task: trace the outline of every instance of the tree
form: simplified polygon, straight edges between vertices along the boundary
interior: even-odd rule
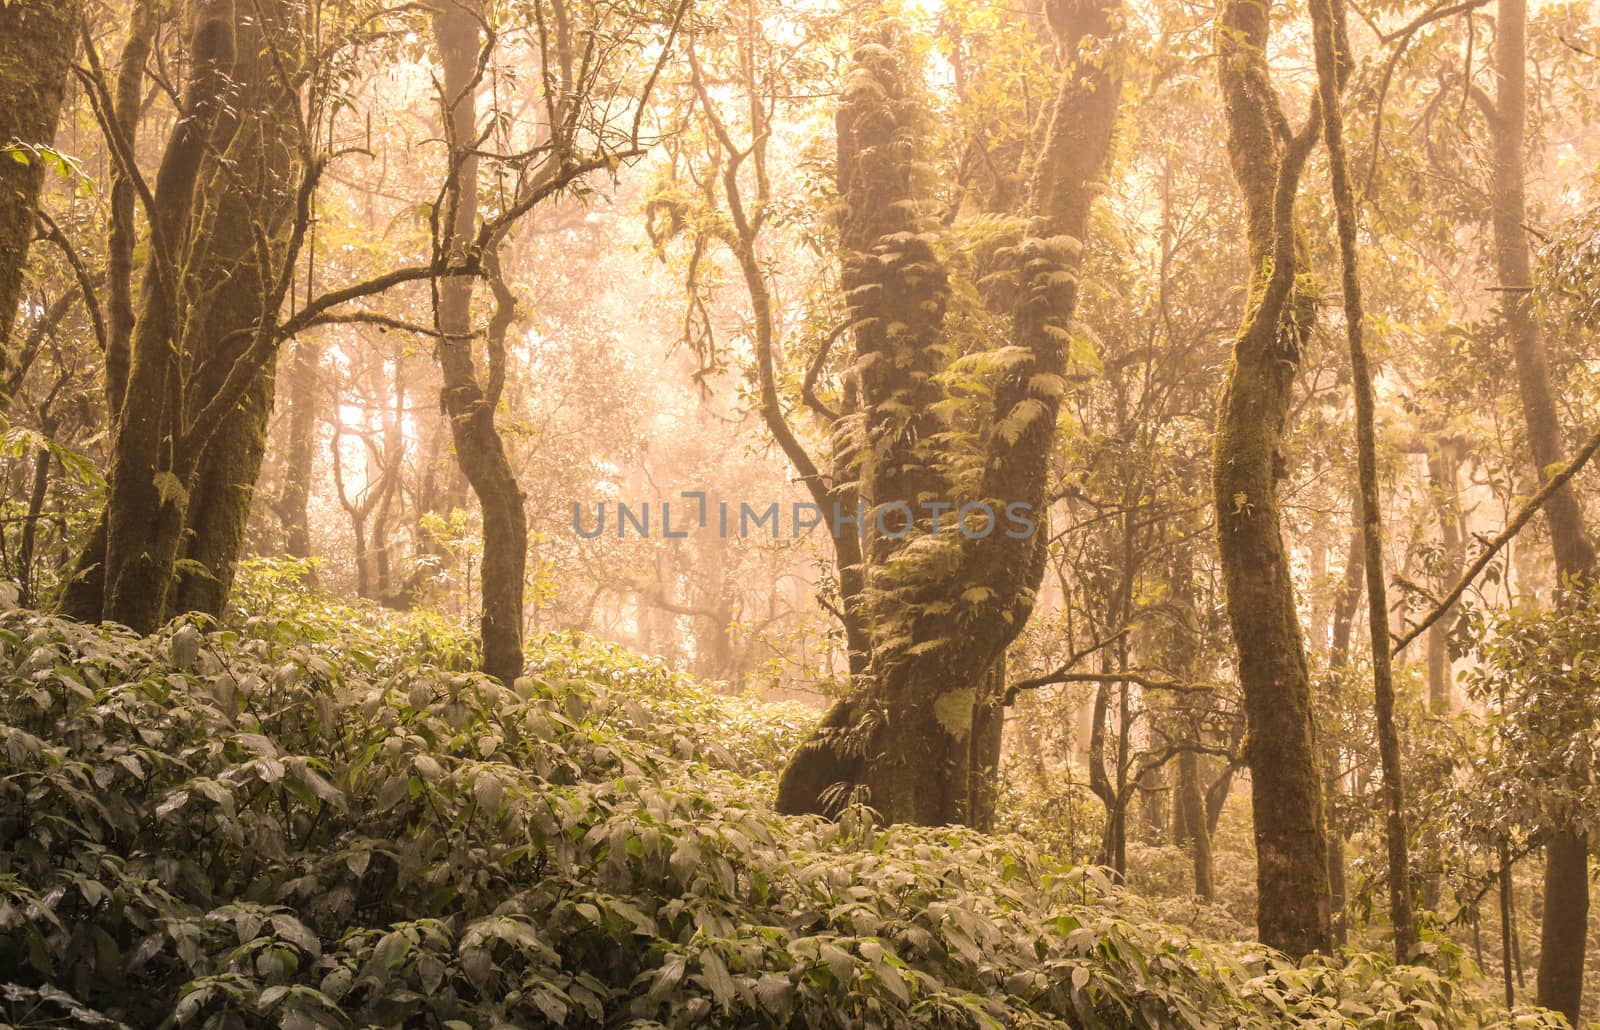
[[[1345,147],[1341,95],[1351,64],[1343,7],[1330,0],[1313,0],[1311,8],[1324,140],[1327,144],[1342,272],[1341,279],[1355,403],[1359,491],[1358,526],[1362,539],[1367,591],[1376,716],[1384,784],[1391,917],[1397,962],[1408,960],[1415,939],[1399,739],[1394,716],[1395,699],[1389,644],[1389,610],[1386,592],[1374,422],[1375,401],[1364,335],[1365,324],[1356,236],[1357,213]]]
[[[1061,79],[1033,168],[1025,225],[1013,251],[1017,298],[981,441],[969,452],[950,445],[936,373],[947,364],[948,271],[938,253],[918,167],[920,113],[915,76],[891,36],[870,36],[856,47],[852,75],[839,114],[836,170],[841,198],[842,285],[855,340],[860,432],[854,460],[867,513],[863,602],[871,647],[868,673],[854,694],[830,711],[817,738],[802,747],[780,777],[778,806],[784,811],[830,811],[858,785],[889,820],[928,824],[980,822],[997,754],[999,724],[1007,699],[992,673],[1030,615],[1043,572],[1043,536],[1008,533],[991,521],[987,533],[966,534],[968,504],[986,503],[993,514],[1019,503],[1042,516],[1049,496],[1047,477],[1059,406],[1067,385],[1069,329],[1091,203],[1109,151],[1121,79],[1118,6],[1057,4],[1046,8],[1061,55]],[[949,505],[943,535],[926,512],[929,501]]]
[[[318,187],[327,165],[354,152],[338,148],[333,123],[344,106],[345,56],[396,37],[391,24],[364,18],[325,33],[327,43],[311,54],[285,0],[266,18],[227,0],[204,0],[196,6],[181,111],[153,184],[145,184],[121,126],[124,119],[94,61],[88,80],[97,115],[121,173],[133,183],[150,222],[149,253],[132,330],[125,400],[111,430],[111,471],[103,540],[92,535],[83,552],[68,609],[82,619],[112,619],[146,632],[183,605],[218,611],[225,599],[256,477],[278,348],[317,326],[346,322],[432,334],[449,353],[449,335],[382,313],[348,306],[408,286],[496,274],[495,246],[517,220],[584,177],[639,153],[640,120],[629,116],[648,100],[648,86],[627,105],[612,106],[611,61],[625,62],[648,20],[630,22],[605,61],[585,65],[582,83],[546,76],[544,98],[556,130],[540,146],[500,163],[516,166],[519,188],[465,237],[457,234],[459,180],[452,171],[430,209],[442,230],[429,261],[401,266],[306,297],[288,311],[311,226]],[[263,177],[249,214],[231,205],[246,173]],[[457,385],[468,436],[491,409],[474,403]],[[457,325],[457,295],[441,288],[446,326]],[[495,646],[496,668],[510,669],[506,647]],[[199,491],[211,491],[201,507],[189,502]],[[417,17],[408,7],[392,17]],[[287,39],[271,38],[279,25]],[[251,107],[241,96],[265,101]]]
[[[1289,562],[1281,532],[1277,482],[1286,472],[1280,447],[1296,367],[1313,323],[1315,298],[1311,283],[1299,270],[1301,247],[1293,215],[1298,185],[1321,124],[1318,111],[1298,130],[1290,127],[1272,83],[1266,55],[1271,13],[1268,4],[1232,0],[1218,8],[1218,71],[1228,123],[1228,148],[1246,207],[1246,238],[1252,272],[1244,320],[1237,334],[1216,427],[1213,478],[1219,546],[1229,618],[1239,658],[1238,670],[1248,723],[1247,760],[1251,773],[1258,871],[1258,931],[1263,942],[1297,956],[1330,947],[1330,901],[1322,788],[1309,678]]]
[[[1489,126],[1491,148],[1490,207],[1494,259],[1506,337],[1513,358],[1530,451],[1538,479],[1542,484],[1562,462],[1565,448],[1548,367],[1545,340],[1529,297],[1533,282],[1526,223],[1525,164],[1527,107],[1525,38],[1527,15],[1526,0],[1499,0],[1492,59],[1497,88],[1493,98],[1474,86],[1470,89]],[[1537,997],[1539,1004],[1564,1013],[1576,1026],[1580,1016],[1588,925],[1588,835],[1579,828],[1561,825],[1545,827],[1544,901]],[[1561,590],[1580,590],[1595,576],[1596,558],[1574,490],[1562,484],[1544,505]]]
[[[195,307],[184,323],[180,348],[195,369],[184,382],[190,408],[220,392],[228,375],[244,355],[253,326],[268,317],[269,290],[283,255],[302,164],[298,101],[307,55],[298,35],[300,13],[289,0],[254,2],[239,17],[231,99],[217,134],[221,151],[209,165],[214,182],[199,187],[214,198],[206,211]],[[200,612],[219,617],[229,596],[264,455],[268,419],[275,395],[276,353],[251,380],[248,390],[211,430],[187,489],[204,502],[187,505],[178,572],[169,607],[174,612]]]
[[[480,638],[483,671],[508,684],[521,675],[523,602],[528,536],[522,493],[494,420],[505,376],[505,337],[515,317],[515,301],[499,272],[496,236],[483,253],[485,270],[494,289],[496,308],[486,335],[489,365],[488,385],[480,384],[473,360],[472,279],[461,275],[439,283],[435,312],[439,362],[443,374],[442,405],[448,416],[458,462],[479,501],[483,517],[482,608]],[[486,135],[478,129],[475,98],[486,56],[479,53],[482,14],[466,3],[446,2],[434,9],[434,27],[443,66],[442,87],[450,145],[450,174],[445,191],[445,206],[437,218],[437,251],[449,255],[471,240],[479,218],[479,145]],[[570,58],[562,40],[558,69],[545,68],[546,75],[558,74],[569,89]],[[564,133],[560,111],[551,111],[551,133]]]

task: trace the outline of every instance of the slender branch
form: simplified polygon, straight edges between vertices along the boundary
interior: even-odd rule
[[[1059,678],[1065,675],[1079,662],[1097,653],[1128,634],[1132,630],[1132,626],[1125,626],[1115,633],[1084,648],[1069,655],[1056,670],[1038,677],[1018,681],[1010,686],[1001,701],[1002,706],[1009,706],[1013,704],[1018,694],[1022,691],[1064,681]]]
[[[1532,498],[1523,506],[1464,573],[1454,586],[1431,612],[1398,639],[1391,652],[1396,655],[1447,613],[1499,551],[1510,542],[1553,495],[1579,472],[1600,449],[1600,432],[1596,432],[1585,444],[1572,461],[1550,478]]]
[[[1381,144],[1386,99],[1396,67],[1415,34],[1426,25],[1458,13],[1470,12],[1486,5],[1490,0],[1466,0],[1462,2],[1448,6],[1438,6],[1422,13],[1401,29],[1389,34],[1380,34],[1380,41],[1386,44],[1399,41],[1387,59],[1377,95],[1373,125],[1371,148],[1366,179],[1362,192],[1363,196],[1370,196],[1376,174]]]
[[[83,295],[84,303],[90,317],[102,354],[107,350],[108,336],[100,305],[94,287],[94,282],[81,259],[57,223],[44,210],[38,210],[37,217],[46,229],[44,238],[55,244],[63,253],[72,268]]]
[[[802,383],[801,394],[803,402],[815,412],[830,422],[837,422],[841,417],[822,403],[815,393],[815,385],[834,344],[850,326],[849,321],[838,323],[823,342]]]

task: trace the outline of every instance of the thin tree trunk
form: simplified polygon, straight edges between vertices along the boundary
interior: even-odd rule
[[[1323,759],[1326,810],[1328,821],[1327,848],[1334,946],[1342,947],[1348,939],[1348,894],[1344,846],[1346,837],[1345,821],[1339,809],[1343,795],[1342,758],[1336,734],[1326,736]],[[1342,704],[1342,682],[1350,664],[1350,648],[1355,615],[1360,603],[1364,578],[1364,533],[1359,527],[1352,531],[1342,580],[1333,613],[1328,657],[1327,700],[1330,710],[1339,712]]]
[[[289,429],[280,494],[276,507],[283,526],[285,553],[294,558],[306,559],[312,556],[309,527],[309,498],[314,460],[316,428],[321,385],[320,380],[321,346],[305,339],[296,342],[289,375]]]
[[[1200,781],[1198,753],[1192,750],[1183,750],[1177,757],[1178,810],[1182,813],[1180,843],[1188,845],[1191,854],[1195,894],[1207,902],[1215,900],[1214,871],[1211,836],[1208,830],[1205,815],[1205,803]]]
[[[1461,514],[1457,503],[1459,454],[1453,444],[1441,441],[1429,451],[1427,458],[1430,486],[1440,528],[1444,567],[1441,579],[1447,590],[1459,578],[1464,566],[1465,548]],[[1440,619],[1429,628],[1427,635],[1427,670],[1429,709],[1436,714],[1449,713],[1453,703],[1453,681],[1446,620]]]
[[[107,256],[107,344],[105,374],[108,410],[113,434],[125,402],[135,318],[133,280],[136,237],[135,187],[121,160],[113,166]],[[112,121],[131,154],[135,154],[145,70],[159,21],[148,0],[136,0],[131,14],[128,35],[119,59]],[[100,511],[65,586],[60,605],[65,615],[84,623],[101,619],[105,604],[106,511]]]
[[[34,468],[27,512],[23,521],[18,552],[18,575],[20,590],[20,603],[26,608],[34,603],[34,577],[33,570],[38,524],[47,495],[52,457],[49,448],[41,446],[36,450]]]
[[[1341,96],[1350,61],[1341,3],[1335,12],[1335,0],[1311,0],[1324,137],[1327,145],[1341,261],[1343,298],[1354,394],[1360,504],[1359,508],[1367,591],[1375,718],[1384,783],[1390,912],[1397,961],[1407,961],[1415,942],[1399,736],[1394,713],[1395,700],[1389,640],[1389,616],[1384,572],[1372,381],[1364,339],[1364,315],[1356,240],[1357,216],[1343,136]]]
[[[1562,461],[1565,449],[1546,358],[1545,340],[1526,292],[1532,283],[1525,208],[1526,86],[1526,0],[1499,0],[1493,54],[1497,91],[1492,102],[1479,96],[1490,128],[1492,151],[1491,194],[1495,260],[1509,345],[1514,361],[1532,456],[1540,482]],[[1537,993],[1538,1004],[1559,1011],[1577,1026],[1582,1008],[1583,974],[1588,942],[1588,837],[1575,827],[1546,827],[1543,915]],[[1576,495],[1569,485],[1561,487],[1544,506],[1562,591],[1593,578],[1596,560]]]
[[[1507,842],[1503,838],[1500,843],[1499,862],[1499,899],[1500,903],[1503,979],[1506,1004],[1508,1009],[1515,1006],[1515,990],[1513,982],[1513,967],[1515,960],[1513,952],[1513,932],[1512,928],[1514,907],[1513,898],[1512,869]]]

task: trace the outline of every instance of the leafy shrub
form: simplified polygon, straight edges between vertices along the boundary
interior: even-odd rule
[[[834,823],[776,817],[765,804],[779,758],[806,729],[800,710],[719,696],[623,651],[570,637],[548,638],[534,650],[531,675],[509,689],[458,668],[467,649],[446,626],[342,607],[298,586],[245,599],[255,613],[214,632],[182,619],[148,639],[17,610],[0,613],[0,964],[0,1015],[15,1025],[346,1026],[1097,1026],[1489,1026],[1494,1020],[1448,974],[1368,960],[1297,970],[1255,946],[1204,943],[1161,922],[1093,870],[1042,863],[1022,840],[953,830],[880,827],[861,809]]]

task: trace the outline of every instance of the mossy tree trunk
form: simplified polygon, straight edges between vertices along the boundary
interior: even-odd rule
[[[981,823],[989,806],[996,741],[1005,696],[995,668],[1029,616],[1045,563],[1041,534],[958,534],[957,510],[945,511],[939,533],[922,502],[952,503],[936,436],[945,428],[929,408],[943,397],[930,380],[940,363],[948,287],[917,176],[922,113],[889,38],[860,45],[839,118],[839,180],[843,206],[844,285],[857,344],[863,424],[859,479],[870,522],[863,593],[871,662],[858,694],[831,711],[816,739],[804,745],[780,780],[778,806],[785,811],[830,811],[857,786],[889,821],[925,824]],[[1117,6],[1111,3],[1050,5],[1065,67],[1032,179],[1026,237],[1017,248],[1020,286],[1010,339],[1017,355],[996,382],[981,477],[973,499],[998,513],[1019,502],[1040,518],[1046,508],[1046,479],[1067,368],[1067,344],[1090,205],[1108,153],[1121,81],[1115,37],[1121,21]]]
[[[1251,775],[1258,872],[1258,931],[1262,941],[1297,957],[1330,948],[1330,914],[1326,829],[1310,682],[1289,562],[1281,531],[1278,480],[1286,473],[1281,445],[1295,373],[1314,315],[1311,295],[1297,273],[1299,244],[1294,223],[1294,196],[1321,119],[1296,132],[1288,128],[1265,61],[1271,8],[1254,0],[1230,0],[1219,7],[1217,32],[1219,78],[1227,117],[1229,155],[1247,210],[1246,236],[1252,273],[1245,314],[1227,371],[1214,444],[1213,482],[1226,604],[1236,647],[1248,729],[1246,756]]]
[[[0,6],[0,38],[6,42],[0,58],[0,147],[17,147],[11,154],[0,154],[0,383],[10,376],[12,357],[11,336],[22,294],[27,254],[37,224],[39,199],[47,164],[28,148],[52,146],[62,110],[68,69],[74,55],[82,7],[81,0],[12,0]],[[9,397],[0,396],[0,411],[8,405]]]
[[[125,168],[114,187],[110,250],[113,268],[107,390],[122,402],[112,427],[112,459],[104,538],[92,536],[68,594],[67,609],[80,618],[106,618],[148,632],[177,609],[219,613],[226,602],[260,465],[271,395],[272,363],[256,366],[245,357],[260,327],[276,324],[278,292],[273,286],[284,256],[285,228],[299,193],[294,74],[300,62],[293,5],[277,0],[241,11],[225,0],[196,4],[183,106],[155,178],[148,254],[135,308],[129,277],[134,224]],[[149,48],[154,15],[141,7],[135,10],[107,126],[122,162],[131,158],[144,56]],[[211,403],[240,368],[251,369],[238,402],[210,419],[190,419]],[[126,382],[116,354],[126,342]]]
[[[107,254],[105,383],[107,406],[114,434],[125,400],[131,353],[131,340],[136,321],[134,294],[135,249],[137,240],[135,184],[121,160],[113,162]],[[118,64],[112,110],[105,113],[127,154],[136,153],[146,63],[152,50],[159,20],[149,0],[135,0],[130,16],[129,27]],[[101,510],[64,589],[60,605],[66,614],[83,622],[101,618],[105,595],[106,511]]]
[[[236,52],[234,4],[228,0],[206,0],[195,5],[189,69],[180,118],[175,125],[155,180],[150,253],[140,295],[140,310],[133,330],[126,400],[112,436],[102,617],[147,633],[163,620],[189,499],[183,483],[195,460],[175,447],[184,435],[181,408],[182,382],[178,354],[189,283],[178,271],[187,266],[204,160],[217,144],[217,130],[226,113]]]
[[[299,62],[294,9],[289,0],[261,0],[239,21],[233,97],[218,136],[229,141],[218,159],[209,163],[205,190],[212,200],[204,228],[205,244],[195,275],[197,296],[184,327],[182,353],[193,374],[185,377],[187,411],[217,392],[252,340],[251,328],[276,318],[277,312],[266,310],[282,255],[284,232],[295,207],[300,166],[297,144],[295,82],[284,77],[294,74]],[[213,431],[185,488],[201,502],[188,505],[181,564],[167,614],[196,611],[219,617],[228,600],[263,459],[275,384],[275,357],[255,374],[244,396]]]

